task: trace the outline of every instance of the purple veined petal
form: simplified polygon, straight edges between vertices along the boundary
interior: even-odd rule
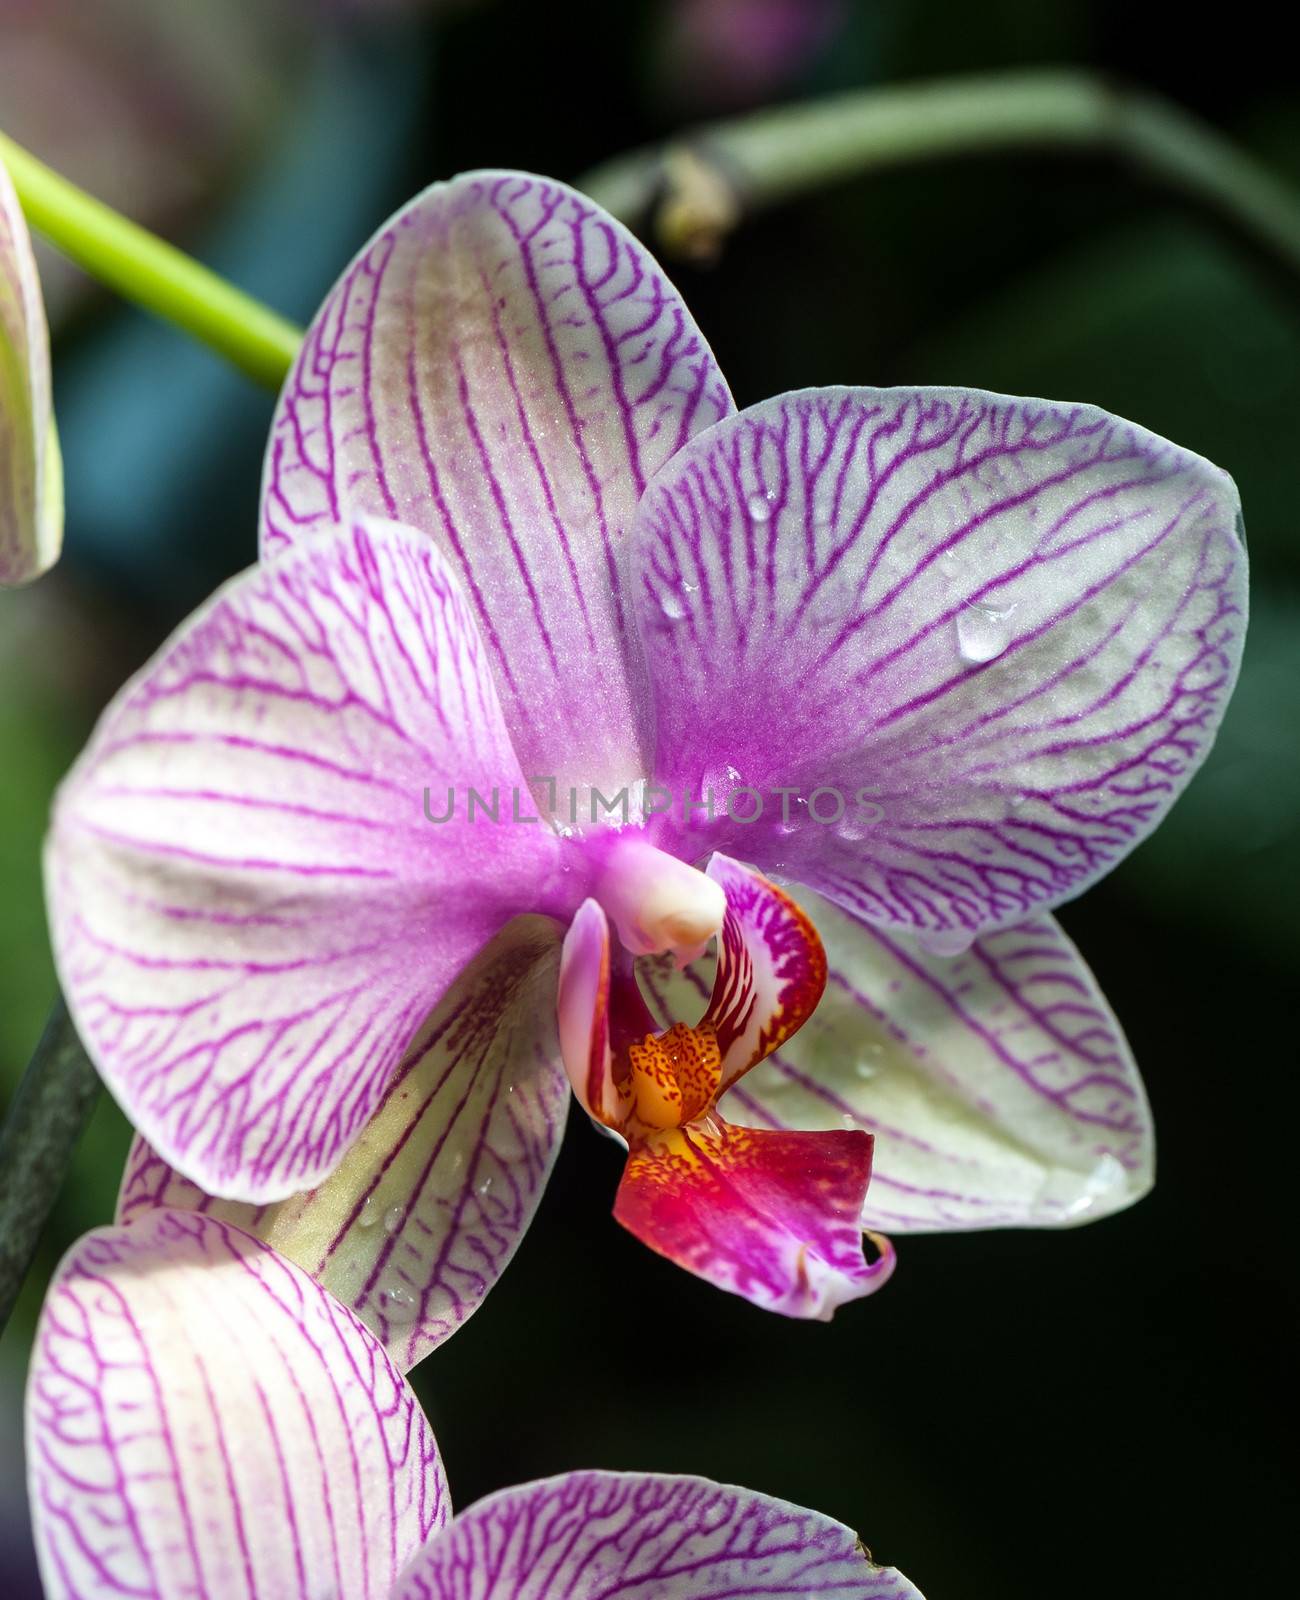
[[[739,1124],[774,1130],[865,1129],[875,1137],[873,1170],[863,1215],[864,1227],[895,1234],[1017,1226],[1063,1226],[1094,1220],[1132,1204],[1149,1190],[1154,1180],[1154,1132],[1144,1088],[1120,1027],[1074,946],[1049,914],[984,937],[959,957],[927,954],[913,938],[862,924],[808,891],[795,891],[825,943],[830,968],[825,998],[801,1031],[747,1076],[722,1103],[722,1114]],[[706,991],[712,977],[706,965],[675,978],[662,961],[641,967],[657,1015]]]
[[[266,1207],[213,1199],[169,1168],[139,1136],[131,1149],[119,1199],[118,1221],[130,1223],[160,1207],[197,1210],[238,1225],[299,1265],[356,1314],[384,1344],[392,1360],[405,1372],[446,1339],[476,1310],[505,1267],[531,1221],[559,1149],[570,1092],[559,1058],[554,1011],[559,931],[547,918],[521,918],[507,927],[453,985],[401,1064],[379,1109],[350,1148],[339,1168],[317,1189]]]
[[[802,1027],[819,1003],[826,981],[826,957],[815,928],[797,902],[787,892],[748,867],[718,852],[712,856],[706,873],[722,886],[727,900],[726,920],[718,940],[715,978],[704,1018],[715,1027],[722,1057],[720,1089],[727,1088]]]
[[[428,189],[385,224],[349,267],[313,322],[281,397],[268,448],[263,487],[262,552],[271,555],[315,529],[363,512],[400,518],[430,534],[462,580],[492,658],[505,714],[526,774],[580,787],[626,785],[646,774],[645,696],[622,565],[624,545],[644,483],[689,437],[734,409],[712,355],[677,293],[639,242],[597,206],[564,185],[516,173],[478,171]]]
[[[921,1593],[896,1570],[875,1565],[854,1532],[828,1517],[755,1492],[687,1476],[580,1471],[500,1491],[464,1511],[407,1566],[392,1600],[588,1600],[804,1600],[922,1600]]]
[[[548,830],[467,818],[466,785],[486,796],[522,783],[467,604],[431,542],[407,529],[373,523],[320,538],[234,580],[185,625],[112,703],[59,795],[46,855],[47,896],[59,973],[81,1037],[134,1124],[167,1161],[210,1193],[259,1203],[283,1198],[326,1177],[373,1114],[408,1045],[458,971],[511,917],[535,904],[559,844]],[[445,796],[454,786],[456,811],[444,824]]]
[[[626,1068],[625,1051],[627,1044],[641,1039],[656,1026],[638,989],[633,972],[617,958],[607,917],[598,901],[589,898],[578,908],[564,937],[557,998],[559,1036],[563,1062],[574,1094],[587,1113],[606,1128],[620,1130],[632,1106],[629,1086],[615,1075]]]
[[[676,847],[689,857],[713,846],[807,884],[872,922],[938,932],[946,947],[1074,896],[1107,870],[1160,821],[1208,750],[1236,677],[1245,623],[1245,552],[1234,529],[1239,503],[1231,479],[1200,458],[1099,410],[957,390],[826,389],[779,397],[720,424],[686,447],[649,487],[635,533],[640,605],[658,721],[655,781],[678,792],[713,788],[721,817]]]
[[[165,1600],[187,1593],[213,1600],[304,1600],[324,1593],[387,1600],[401,1568],[449,1516],[448,1493],[433,1437],[408,1385],[364,1327],[306,1274],[254,1239],[215,1218],[160,1210],[128,1228],[101,1229],[83,1238],[64,1258],[48,1293],[34,1345],[27,1395],[27,1460],[36,1545],[47,1600],[86,1600],[111,1594]]]
[[[8,171],[0,159],[0,585],[17,585],[33,580],[55,563],[61,549],[63,525],[62,470],[51,400],[49,334],[30,236]]]
[[[623,1099],[613,1079],[609,1008],[611,972],[610,932],[606,915],[597,901],[589,898],[577,909],[564,938],[557,998],[558,1025],[563,1061],[574,1093],[588,1114],[611,1126],[622,1122]]]

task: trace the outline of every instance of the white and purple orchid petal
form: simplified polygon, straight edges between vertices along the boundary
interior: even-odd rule
[[[189,621],[114,701],[59,795],[46,861],[47,895],[60,976],[82,1038],[135,1125],[169,1163],[210,1193],[256,1202],[281,1199],[326,1177],[370,1118],[412,1039],[459,970],[513,913],[533,906],[559,844],[548,829],[470,821],[458,797],[522,782],[467,603],[430,540],[405,528],[373,524],[322,536],[233,581]],[[431,826],[427,788],[458,793],[452,820]]]
[[[508,726],[543,806],[546,779],[582,788],[625,784],[646,774],[645,709],[623,568],[623,545],[645,482],[687,439],[733,409],[714,359],[680,298],[641,245],[593,203],[561,184],[510,172],[479,172],[428,189],[387,223],[350,266],[317,315],[281,397],[264,474],[262,549],[268,555],[358,511],[405,520],[430,534],[463,581],[494,664]]]
[[[560,1147],[570,1090],[559,1060],[554,1017],[559,930],[548,919],[520,918],[502,932],[452,987],[399,1068],[381,1105],[330,1178],[315,1190],[263,1208],[212,1198],[174,1172],[139,1137],[131,1149],[119,1199],[118,1221],[129,1222],[159,1206],[195,1209],[237,1224],[301,1266],[364,1321],[404,1372],[444,1341],[475,1311],[500,1276],[532,1219]]]
[[[63,523],[62,469],[52,409],[48,328],[30,236],[9,173],[0,159],[0,586],[30,582],[54,564],[61,550]]]
[[[563,1062],[575,1095],[588,1114],[607,1127],[618,1128],[623,1124],[631,1103],[627,1087],[615,1079],[615,1061],[621,1045],[654,1030],[655,1024],[637,988],[635,977],[612,949],[608,920],[598,901],[587,899],[573,918],[563,943],[557,1002],[559,1039]]]
[[[434,1439],[404,1378],[356,1318],[300,1270],[259,1242],[216,1218],[160,1210],[129,1228],[102,1229],[85,1237],[66,1255],[49,1290],[34,1345],[27,1395],[28,1478],[37,1550],[47,1600],[86,1600],[111,1594],[158,1600],[197,1594],[212,1600],[304,1600],[324,1593],[387,1600],[401,1570],[449,1514],[448,1494]]]
[[[862,1214],[872,1168],[872,1139],[859,1128],[809,1132],[763,1130],[729,1124],[716,1114],[707,1114],[692,1123],[651,1133],[632,1146],[615,1203],[614,1218],[651,1249],[721,1289],[743,1296],[761,1308],[796,1318],[829,1320],[840,1305],[874,1292],[888,1280],[895,1263],[893,1249],[884,1238],[872,1238],[878,1253],[869,1263],[864,1255]]]
[[[1077,951],[1052,917],[1040,914],[1018,928],[986,935],[961,956],[949,959],[926,953],[915,940],[863,925],[811,893],[799,897],[821,933],[831,968],[825,996],[811,1021],[731,1092],[722,1110],[739,1123],[772,1130],[862,1128],[875,1135],[873,1174],[863,1213],[863,1225],[896,1234],[1012,1226],[1060,1226],[1093,1220],[1136,1202],[1153,1184],[1155,1138],[1142,1082],[1118,1024]],[[652,974],[656,1008],[683,1003],[668,969],[658,964]],[[677,978],[699,994],[709,977],[702,971]]]
[[[580,1471],[500,1491],[464,1511],[409,1564],[392,1600],[518,1600],[542,1596],[581,1600],[808,1600],[820,1595],[839,1600],[922,1600],[918,1590],[894,1569],[876,1566],[854,1531],[826,1516],[759,1493],[697,1478],[652,1474]]]
[[[720,1093],[799,1030],[818,1005],[826,983],[826,956],[815,928],[805,912],[787,892],[743,864],[715,852],[706,872],[725,892],[727,912],[718,943],[715,978],[705,1019],[714,1026],[721,1055]]]
[[[748,410],[686,446],[653,482],[640,509],[634,554],[658,731],[655,780],[676,792],[712,788],[722,816],[677,847],[690,856],[712,845],[810,885],[870,921],[936,933],[947,947],[1072,897],[1107,870],[1160,821],[1208,750],[1236,677],[1245,623],[1245,551],[1235,530],[1239,504],[1232,481],[1204,460],[1094,408],[1016,400],[972,391],[838,389],[791,394]]]

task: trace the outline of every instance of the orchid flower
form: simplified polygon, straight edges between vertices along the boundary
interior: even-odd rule
[[[443,1468],[433,1436],[409,1385],[368,1330],[307,1275],[259,1241],[212,1217],[162,1210],[130,1227],[99,1229],[72,1247],[50,1286],[34,1344],[27,1399],[28,1479],[38,1557],[47,1600],[89,1600],[128,1594],[143,1600],[290,1600],[520,1600],[545,1594],[579,1600],[734,1600],[835,1595],[845,1600],[922,1600],[899,1572],[875,1565],[849,1529],[827,1517],[754,1492],[687,1477],[581,1471],[500,1491],[452,1519]]]
[[[588,1114],[629,1146],[615,1214],[651,1247],[718,1285],[787,1315],[820,1317],[885,1281],[891,1249],[862,1250],[863,1224],[908,1230],[1077,1222],[1125,1206],[1150,1186],[1153,1142],[1140,1078],[1092,978],[1047,911],[1104,874],[1161,820],[1210,746],[1237,672],[1245,615],[1245,564],[1232,481],[1203,460],[1097,409],[954,390],[809,389],[736,412],[709,350],[672,286],[633,237],[571,189],[518,174],[487,173],[433,187],[396,216],[356,258],[315,319],[280,399],[265,463],[260,565],[221,590],[117,697],[59,795],[47,855],[47,892],[58,967],[81,1036],[141,1135],[123,1189],[122,1216],[188,1204],[250,1228],[315,1273],[409,1366],[480,1304],[530,1220],[557,1150],[569,1081]]]
[[[62,472],[52,409],[48,329],[30,236],[8,171],[0,160],[0,585],[9,586],[30,582],[52,566],[58,557],[62,538]]]

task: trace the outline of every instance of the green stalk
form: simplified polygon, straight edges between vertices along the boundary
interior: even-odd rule
[[[1294,281],[1300,280],[1300,202],[1295,187],[1182,108],[1143,91],[1112,84],[1084,71],[1030,70],[855,91],[760,111],[686,131],[665,144],[615,158],[578,181],[580,188],[620,219],[637,224],[649,219],[658,244],[668,253],[709,257],[746,215],[863,175],[917,163],[989,153],[1085,153],[1115,159],[1137,176],[1179,194],[1270,258]]]
[[[35,1254],[49,1216],[65,1180],[75,1148],[99,1096],[100,1082],[61,1000],[58,1002],[10,1105],[0,1133],[0,1332],[5,1326]]]
[[[0,160],[6,165],[29,224],[93,277],[126,298],[189,333],[263,385],[278,389],[302,341],[300,329],[171,245],[127,219],[56,173],[0,132]]]

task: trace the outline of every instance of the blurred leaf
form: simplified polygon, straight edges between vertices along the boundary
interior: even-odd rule
[[[1300,595],[1263,596],[1254,601],[1241,677],[1212,755],[1164,823],[1122,868],[1115,882],[1115,891],[1139,900],[1192,941],[1211,928],[1272,967],[1293,971],[1300,947],[1293,886],[1300,882],[1300,745],[1295,730],[1300,727]]]
[[[1238,252],[1191,221],[1171,218],[1113,231],[1031,273],[1019,274],[980,308],[916,341],[907,364],[911,381],[970,384],[990,389],[1096,403],[1204,454],[1233,475],[1241,491],[1257,582],[1264,571],[1300,570],[1300,544],[1294,532],[1296,410],[1300,402],[1300,314],[1265,293],[1259,276]]]

